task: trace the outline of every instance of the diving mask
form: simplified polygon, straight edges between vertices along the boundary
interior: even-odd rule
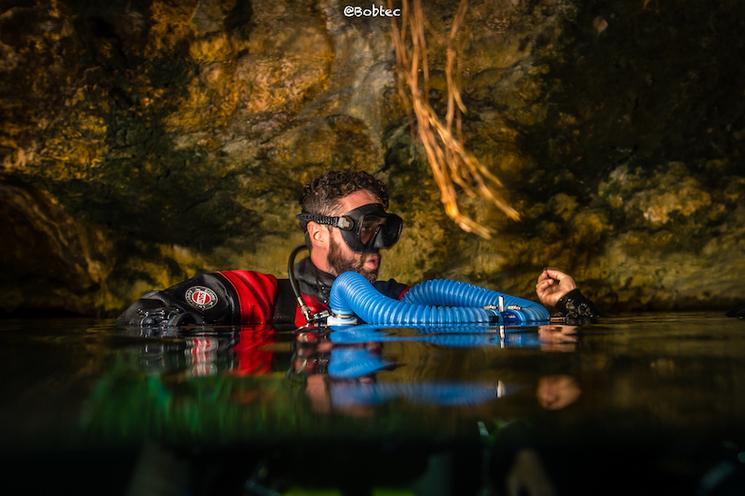
[[[395,214],[387,213],[382,204],[367,204],[352,210],[341,216],[328,216],[306,213],[296,215],[303,229],[307,230],[307,223],[311,221],[339,228],[346,243],[354,252],[371,252],[390,247],[398,241],[403,227],[403,219]]]

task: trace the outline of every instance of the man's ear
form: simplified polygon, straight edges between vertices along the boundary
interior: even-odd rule
[[[307,224],[308,237],[312,247],[319,247],[321,248],[328,247],[329,243],[330,234],[329,230],[322,225],[312,221]]]

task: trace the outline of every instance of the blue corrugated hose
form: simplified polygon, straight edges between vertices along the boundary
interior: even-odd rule
[[[335,316],[355,315],[368,324],[391,325],[436,325],[458,323],[478,323],[535,324],[548,323],[550,313],[541,305],[532,301],[507,295],[473,285],[456,281],[442,280],[425,281],[411,288],[402,301],[392,299],[378,292],[365,277],[355,272],[345,272],[336,278],[331,290],[330,299],[330,309]],[[500,296],[504,298],[504,311],[500,312],[497,307]]]

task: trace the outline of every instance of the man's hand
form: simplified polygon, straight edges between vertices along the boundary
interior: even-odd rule
[[[545,306],[554,307],[562,296],[577,287],[573,278],[567,274],[553,268],[546,268],[540,275],[537,281],[536,288],[537,295],[541,303]]]

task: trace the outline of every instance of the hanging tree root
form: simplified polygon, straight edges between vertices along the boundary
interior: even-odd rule
[[[458,30],[462,26],[468,6],[467,0],[460,1],[446,41],[446,61],[445,72],[447,87],[447,111],[444,121],[435,112],[429,101],[429,62],[425,30],[426,20],[420,0],[402,0],[400,23],[393,17],[391,21],[391,31],[399,75],[399,92],[404,103],[412,110],[416,120],[416,128],[435,180],[439,188],[446,214],[462,229],[488,239],[492,231],[462,212],[457,201],[456,187],[470,197],[479,196],[488,200],[514,220],[519,220],[519,213],[508,204],[501,193],[504,185],[476,157],[464,148],[460,116],[467,111],[462,101],[458,82],[459,66]]]

